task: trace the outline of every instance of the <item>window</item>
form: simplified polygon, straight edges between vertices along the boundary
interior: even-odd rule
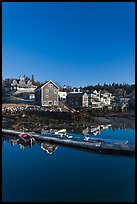
[[[52,101],[48,101],[49,105],[52,105],[53,104]]]
[[[46,95],[46,99],[47,98],[50,96]]]
[[[48,85],[48,87],[52,87],[53,86],[50,82]]]
[[[58,102],[54,101],[54,105],[58,104],[56,103]]]
[[[54,94],[58,93],[57,92],[56,88],[55,90],[54,88]]]
[[[46,89],[46,93],[49,93],[49,89]]]

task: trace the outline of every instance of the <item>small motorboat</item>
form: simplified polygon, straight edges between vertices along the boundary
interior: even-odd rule
[[[25,145],[25,146],[28,145],[32,146],[34,144],[35,140],[33,137],[26,133],[22,133],[18,135],[19,139],[19,143]]]

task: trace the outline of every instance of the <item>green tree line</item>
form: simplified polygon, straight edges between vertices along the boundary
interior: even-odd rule
[[[124,89],[125,90],[127,94],[129,94],[133,91],[135,90],[135,84],[132,84],[130,85],[126,83],[114,83],[114,82],[111,84],[107,84],[105,83],[102,85],[98,83],[97,85],[89,85],[84,87],[83,89],[86,90],[98,90],[96,91],[102,90],[106,90],[111,93],[113,94],[116,90],[120,88],[120,89]]]

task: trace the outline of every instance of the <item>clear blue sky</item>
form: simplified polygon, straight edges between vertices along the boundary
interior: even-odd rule
[[[130,2],[116,3],[112,2],[96,3],[88,2],[90,3],[78,2],[80,3],[70,2],[57,3],[53,2],[49,3],[45,2],[2,2],[2,78],[17,78],[24,74],[30,77],[33,73],[36,81],[44,81],[50,79],[63,85],[66,84],[79,87],[80,86],[94,85],[98,83],[121,83],[125,82],[131,84],[135,83],[135,2]]]

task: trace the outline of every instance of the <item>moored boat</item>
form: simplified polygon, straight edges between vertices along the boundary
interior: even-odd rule
[[[33,137],[26,133],[22,133],[18,135],[19,139],[19,143],[23,144],[24,145],[31,145],[32,147],[32,145],[35,141],[35,139]]]

